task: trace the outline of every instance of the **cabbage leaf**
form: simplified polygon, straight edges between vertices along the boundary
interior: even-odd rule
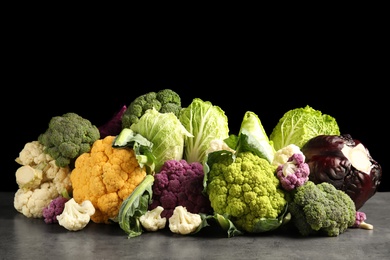
[[[286,112],[274,128],[270,136],[270,139],[273,143],[275,150],[278,150],[290,144],[294,144],[300,148],[310,139],[319,135],[340,135],[340,130],[335,118],[320,111],[314,109],[308,105],[306,107],[293,109]]]
[[[155,172],[159,172],[165,161],[170,160],[180,160],[183,158],[184,146],[184,138],[186,137],[190,138],[192,136],[181,123],[176,115],[172,112],[166,113],[162,113],[153,108],[145,111],[137,123],[133,123],[130,127],[130,129],[146,138],[153,143],[152,152],[155,157]]]
[[[204,101],[199,98],[194,98],[189,106],[182,109],[179,118],[184,127],[193,135],[193,137],[185,136],[185,142],[184,153],[183,157],[190,163],[195,162],[202,162],[205,160],[208,148],[210,147],[210,143],[214,140],[223,140],[229,137],[228,119],[223,110],[218,106],[214,105],[209,101]]]

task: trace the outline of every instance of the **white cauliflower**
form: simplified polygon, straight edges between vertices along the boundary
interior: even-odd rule
[[[39,218],[43,217],[42,211],[49,204],[51,200],[63,194],[65,190],[69,194],[72,190],[70,178],[71,169],[67,166],[62,168],[57,166],[54,159],[49,155],[44,153],[44,146],[37,141],[31,141],[33,142],[26,143],[23,149],[19,154],[19,157],[14,160],[21,165],[17,170],[15,174],[17,184],[19,188],[15,194],[14,199],[14,208],[27,217]]]
[[[169,227],[171,231],[171,232],[184,235],[189,234],[195,232],[202,222],[201,216],[199,214],[188,212],[186,208],[182,206],[176,206],[173,212],[173,214],[169,219]]]
[[[80,205],[72,198],[65,203],[64,209],[62,213],[56,217],[58,221],[59,225],[60,225],[71,231],[77,231],[83,229],[90,221],[90,217],[95,213],[95,209],[91,201],[85,199]]]
[[[148,231],[157,231],[157,230],[165,228],[166,224],[166,218],[161,218],[161,214],[164,209],[162,206],[158,206],[152,210],[148,211],[143,215],[140,218],[141,225]]]
[[[59,196],[58,192],[54,184],[49,182],[41,184],[39,188],[31,189],[33,190],[18,189],[14,197],[14,208],[25,216],[31,218],[43,218],[43,210],[46,206],[50,204],[51,200]]]
[[[273,162],[272,160],[272,165],[278,166],[281,165],[285,164],[292,155],[296,153],[302,154],[304,159],[305,159],[305,157],[298,146],[294,144],[290,144],[280,149],[275,152]]]

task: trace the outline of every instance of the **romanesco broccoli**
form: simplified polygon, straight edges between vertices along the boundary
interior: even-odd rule
[[[236,227],[243,232],[256,233],[268,231],[279,227],[282,223],[281,217],[286,211],[287,204],[284,191],[281,189],[279,181],[275,175],[276,166],[272,165],[265,159],[259,157],[251,152],[238,153],[235,159],[223,155],[212,158],[213,162],[207,176],[207,185],[205,190],[209,197],[213,209],[216,214],[227,215]]]

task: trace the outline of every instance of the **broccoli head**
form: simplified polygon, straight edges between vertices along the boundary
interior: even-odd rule
[[[94,142],[100,138],[100,133],[97,127],[90,122],[89,120],[82,117],[75,113],[67,113],[60,116],[56,116],[52,118],[46,131],[38,136],[38,142],[44,146],[44,152],[50,155],[55,160],[57,167],[64,167],[68,166],[73,169],[75,159],[80,155],[86,152],[89,152]]]
[[[127,109],[124,113],[122,117],[122,128],[129,128],[133,123],[137,123],[140,117],[144,114],[146,110],[153,108],[162,113],[166,113],[171,112],[178,116],[181,109],[181,99],[178,93],[170,89],[164,89],[157,92],[149,92],[140,96],[136,97],[130,104]]]
[[[335,188],[332,184],[325,182],[318,184],[316,184],[310,180],[303,185],[296,188],[292,194],[291,201],[288,205],[288,209],[292,216],[292,222],[303,236],[307,236],[312,234],[321,233],[330,236],[337,236],[346,231],[348,227],[352,227],[355,222],[356,214],[355,205],[351,198],[344,192]]]

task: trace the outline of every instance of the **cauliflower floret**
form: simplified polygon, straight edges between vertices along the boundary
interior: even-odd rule
[[[43,209],[50,204],[51,200],[59,196],[56,188],[54,184],[49,182],[44,183],[38,188],[31,190],[18,189],[14,197],[14,207],[17,211],[21,213],[27,217],[34,218],[43,218]]]
[[[273,165],[277,166],[285,164],[292,155],[295,154],[299,153],[300,154],[303,156],[303,160],[305,160],[305,157],[298,146],[294,144],[290,144],[280,149],[275,152],[273,162],[272,160],[272,165]]]
[[[72,198],[66,202],[63,212],[57,216],[58,223],[62,226],[71,231],[77,231],[83,229],[90,221],[90,217],[95,213],[95,209],[90,200],[86,200],[79,204]]]
[[[148,231],[157,231],[157,230],[165,228],[167,219],[165,217],[163,218],[162,219],[161,214],[164,209],[163,207],[159,206],[158,206],[152,210],[147,211],[144,215],[141,216],[139,220],[140,220],[142,226]]]
[[[22,150],[19,154],[19,157],[18,157],[14,160],[21,165],[33,165],[31,166],[37,165],[43,162],[47,162],[51,160],[52,160],[51,156],[47,154],[43,153],[44,147],[44,146],[37,141],[33,141],[25,144],[24,148]]]
[[[186,208],[182,206],[177,206],[173,212],[173,214],[169,219],[169,227],[171,231],[171,232],[184,235],[189,234],[195,232],[202,222],[201,216],[198,214],[188,212]]]
[[[19,188],[15,194],[14,201],[14,205],[15,209],[23,214],[27,217],[39,218],[43,217],[42,210],[49,204],[51,200],[59,196],[65,191],[69,193],[72,191],[72,185],[70,179],[70,175],[71,171],[69,167],[58,167],[55,163],[54,159],[48,155],[44,153],[44,146],[37,141],[33,141],[26,144],[15,161],[22,165],[16,170],[15,177]]]

